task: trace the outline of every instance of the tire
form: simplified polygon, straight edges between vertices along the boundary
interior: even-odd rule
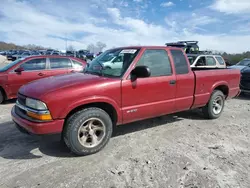
[[[66,122],[63,132],[63,137],[64,141],[67,146],[73,153],[77,155],[82,156],[93,154],[103,149],[108,142],[112,135],[113,127],[112,121],[109,115],[102,109],[96,108],[91,107],[77,112],[70,117]]]
[[[220,117],[223,111],[225,103],[225,95],[221,92],[223,91],[218,90],[214,90],[211,96],[209,101],[206,106],[202,108],[203,113],[205,117],[205,118],[210,119],[216,119]],[[218,102],[219,101],[221,102]]]
[[[2,90],[1,89],[0,87],[0,103],[1,105],[4,101],[4,94]]]

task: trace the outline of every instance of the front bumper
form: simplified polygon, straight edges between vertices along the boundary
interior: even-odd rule
[[[12,119],[16,124],[16,126],[18,126],[20,131],[22,132],[26,132],[39,135],[61,133],[63,129],[64,121],[63,119],[50,121],[48,122],[33,122],[25,119],[19,116],[15,111],[15,105],[12,109],[11,113]]]

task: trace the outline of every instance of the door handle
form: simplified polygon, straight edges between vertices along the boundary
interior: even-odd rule
[[[37,74],[40,76],[44,76],[46,74],[40,73]]]
[[[174,85],[176,84],[176,80],[171,80],[170,79],[169,84]]]

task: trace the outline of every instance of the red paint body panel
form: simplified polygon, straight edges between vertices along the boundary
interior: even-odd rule
[[[118,117],[117,124],[121,124],[135,121],[154,117],[198,107],[205,106],[209,100],[211,94],[214,89],[219,86],[224,85],[229,88],[229,98],[234,97],[238,94],[239,90],[240,74],[239,70],[228,69],[222,70],[212,70],[192,71],[190,67],[188,74],[176,75],[173,60],[169,53],[170,60],[173,71],[173,75],[156,77],[140,78],[133,82],[129,77],[131,71],[135,66],[145,49],[164,49],[167,51],[174,49],[180,50],[179,48],[167,47],[140,47],[141,50],[122,78],[110,78],[87,74],[79,73],[58,76],[46,78],[27,84],[18,91],[26,96],[40,100],[46,103],[54,121],[64,120],[69,113],[76,108],[83,105],[99,102],[108,103],[115,109]],[[25,128],[26,124],[37,127],[35,123],[27,122],[26,120],[22,120],[14,114],[14,120],[22,123]],[[59,125],[55,126],[51,126],[51,132],[55,132],[62,129]],[[168,82],[171,80],[176,80],[176,84],[172,85]],[[40,132],[45,132],[42,128]],[[45,122],[43,125],[47,127]],[[186,56],[187,63],[188,61]]]
[[[224,85],[228,87],[229,88],[229,92],[228,97],[229,98],[235,97],[238,93],[240,89],[239,88],[240,75],[240,71],[235,69],[222,69],[220,70],[214,70],[198,71],[194,71],[194,72],[196,79],[196,85],[194,97],[194,103],[192,108],[200,107],[206,105],[206,104],[209,99],[211,94],[216,87]]]
[[[131,82],[131,80],[126,80],[122,81],[122,105],[123,123],[127,123],[130,122],[162,115],[167,113],[171,113],[174,111],[176,86],[174,85],[169,85],[169,80],[175,80],[175,75],[170,76],[153,77],[138,79],[135,82]],[[132,110],[136,110],[135,114]]]
[[[73,69],[52,69],[54,70],[48,69],[32,71],[24,71],[19,74],[13,71],[17,68],[22,64],[28,61],[33,59],[46,58],[67,58],[78,61],[79,62],[83,64],[83,67],[85,67],[87,63],[83,60],[77,58],[64,56],[44,55],[40,55],[42,56],[31,56],[26,58],[10,68],[4,72],[0,72],[0,85],[4,90],[6,94],[7,99],[17,98],[16,97],[16,96],[20,87],[30,82],[43,78],[47,77],[52,76],[69,73]]]

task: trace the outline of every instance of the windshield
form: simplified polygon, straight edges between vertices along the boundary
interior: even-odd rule
[[[21,61],[25,59],[23,58],[19,58],[21,59],[18,59],[10,63],[4,67],[0,68],[0,72],[3,72],[7,70]]]
[[[120,48],[118,49],[114,49],[105,51],[105,52],[98,56],[92,61],[90,62],[88,67],[86,67],[85,72],[88,73],[93,74],[97,74],[102,76],[113,77],[121,77],[126,71],[137,55],[140,49],[141,48],[128,49],[124,49]]]
[[[238,63],[237,64],[237,65],[246,66],[250,66],[250,59],[244,59]]]

